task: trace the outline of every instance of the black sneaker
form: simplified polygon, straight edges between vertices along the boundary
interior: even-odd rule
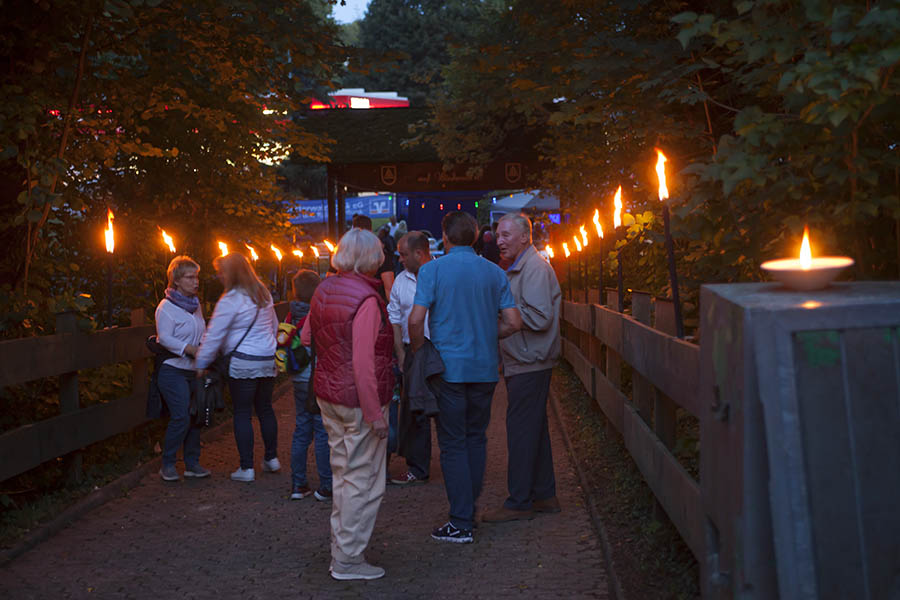
[[[316,500],[324,502],[332,500],[333,492],[329,489],[325,489],[320,487],[319,489],[315,491],[314,496]]]
[[[432,538],[436,540],[454,543],[471,543],[474,541],[472,531],[455,527],[452,523],[448,522],[444,525],[432,531]]]

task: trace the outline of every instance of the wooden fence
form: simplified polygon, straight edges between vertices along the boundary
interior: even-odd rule
[[[652,299],[648,293],[632,292],[632,316],[623,314],[599,304],[564,301],[562,321],[563,337],[563,357],[570,364],[588,393],[598,404],[612,425],[622,435],[625,445],[659,503],[697,559],[701,560],[703,548],[703,517],[699,485],[672,453],[676,440],[676,408],[680,407],[699,419],[698,387],[699,377],[699,346],[674,337],[674,311],[671,302]],[[622,374],[626,364],[631,366],[631,397],[623,393]],[[607,294],[607,306],[618,307],[617,292],[610,290]],[[649,325],[653,316],[655,328]]]
[[[117,434],[131,430],[147,420],[145,416],[150,352],[145,345],[146,338],[155,333],[155,327],[147,323],[143,309],[132,311],[130,327],[114,328],[89,333],[77,332],[75,314],[67,313],[57,315],[55,335],[0,341],[0,388],[50,377],[59,377],[59,415],[0,434],[0,482],[49,461],[68,455],[74,459],[72,467],[77,471],[80,464],[79,449]],[[131,362],[133,384],[130,395],[84,408],[80,406],[78,378],[79,371],[123,362]],[[287,303],[278,303],[275,308],[280,319],[287,313]]]

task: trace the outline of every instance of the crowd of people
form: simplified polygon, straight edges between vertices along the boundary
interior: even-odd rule
[[[428,236],[418,231],[401,232],[396,247],[403,268],[394,279],[386,244],[362,217],[341,239],[331,259],[333,271],[324,279],[305,269],[295,274],[288,323],[299,330],[300,342],[310,358],[293,375],[296,421],[291,447],[291,500],[309,497],[331,502],[331,576],[337,580],[378,579],[385,570],[366,561],[365,554],[387,483],[412,486],[430,480],[432,418],[440,452],[440,464],[449,505],[447,521],[430,532],[434,540],[465,544],[474,541],[475,505],[482,488],[486,465],[487,430],[495,388],[502,373],[507,389],[508,498],[501,505],[482,512],[481,521],[492,523],[534,518],[537,513],[559,513],[546,411],[552,368],[560,353],[559,318],[562,296],[553,270],[532,245],[532,224],[524,215],[506,214],[486,241],[472,215],[460,211],[448,213],[442,221],[444,256],[436,260],[431,256]],[[254,444],[251,416],[256,411],[264,447],[261,470],[276,473],[281,467],[277,455],[277,424],[272,407],[279,324],[270,294],[245,257],[233,252],[213,262],[224,290],[207,325],[198,302],[199,265],[186,256],[174,258],[168,268],[168,288],[156,311],[158,342],[171,354],[157,372],[159,388],[169,412],[160,477],[177,482],[176,454],[183,447],[184,477],[207,478],[211,472],[200,464],[199,432],[188,414],[192,393],[211,367],[225,372],[234,407],[234,435],[241,463],[230,479],[247,483],[255,480]],[[406,460],[406,473],[390,480],[387,472],[388,438],[393,424],[399,438],[399,452]],[[476,241],[494,243],[506,270],[475,252]],[[306,471],[308,447],[313,443],[318,480],[314,492]]]

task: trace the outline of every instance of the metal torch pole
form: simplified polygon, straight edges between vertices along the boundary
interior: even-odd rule
[[[113,275],[112,271],[113,267],[113,257],[112,253],[108,253],[107,264],[107,327],[111,328],[113,324],[112,291],[112,283]]]
[[[598,269],[598,303],[603,306],[603,247],[603,239],[601,238],[598,242],[599,249],[598,256],[599,254]]]
[[[666,248],[667,250],[669,271],[676,325],[676,331],[677,337],[684,338],[684,330],[679,295],[679,287],[675,261],[673,240],[670,231],[670,218],[668,206],[664,202],[663,207],[663,216]]]
[[[624,311],[624,297],[623,274],[623,259],[624,245],[619,247],[617,254],[617,274],[618,294],[618,312],[623,313]],[[622,227],[616,228],[616,237],[618,241],[624,239]]]

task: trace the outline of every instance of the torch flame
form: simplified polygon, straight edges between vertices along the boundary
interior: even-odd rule
[[[222,258],[223,257],[227,255],[228,255],[229,251],[228,247],[226,243],[221,241],[218,241],[218,246],[220,250]]]
[[[108,213],[107,217],[108,221],[108,225],[105,231],[105,237],[106,251],[111,254],[114,252],[115,241],[114,240],[114,233],[113,224],[114,216],[112,211],[108,207]]]
[[[172,253],[176,253],[176,249],[174,245],[173,238],[164,230],[160,230],[161,232],[162,238],[164,242]]]
[[[623,205],[621,197],[622,193],[622,188],[619,186],[615,195],[614,200],[614,213],[613,217],[614,227],[616,229],[622,225],[621,216],[621,212],[623,208]]]
[[[812,258],[809,237],[809,232],[808,227],[805,227],[801,247],[799,259],[802,270],[811,270]]]
[[[587,233],[585,228],[582,224],[579,228],[582,240],[582,245],[587,248],[588,242],[588,238]]]
[[[573,236],[573,238],[576,248],[577,251],[580,252],[582,251],[582,246],[577,236]]]
[[[599,210],[596,208],[593,217],[593,222],[595,226],[597,233],[598,237],[602,240],[604,236],[602,227],[600,223],[599,216]]]
[[[554,252],[551,246],[549,244],[545,246],[548,255],[551,259],[554,258]]]
[[[250,251],[251,259],[254,261],[258,260],[258,255],[254,248],[248,244],[245,243],[246,248]]]
[[[328,248],[329,252],[333,254],[334,253],[335,247],[329,240],[326,239],[322,241],[326,246]]]
[[[270,244],[270,249],[272,250],[276,257],[279,262],[281,262],[283,255],[281,250],[272,244],[271,246]]]
[[[314,254],[317,259],[320,257],[320,253],[318,249],[315,245],[312,245],[311,248]]]
[[[659,182],[658,196],[661,202],[669,197],[669,194],[666,181],[665,166],[664,166],[667,159],[660,149],[656,149],[658,157],[656,166],[656,170]]]
[[[562,244],[564,252],[566,258],[570,257],[571,253],[568,248],[567,243],[563,242]]]
[[[304,254],[303,253],[302,251],[298,249],[294,249],[292,252],[292,254],[296,256],[300,259],[302,259]]]

